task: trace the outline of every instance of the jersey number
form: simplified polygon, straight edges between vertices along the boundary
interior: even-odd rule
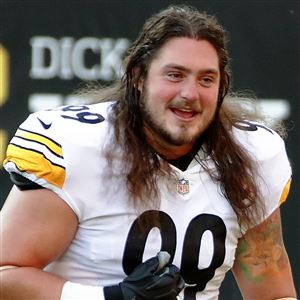
[[[67,112],[71,112],[75,113],[74,116],[66,115],[61,115],[62,117],[66,119],[70,119],[78,121],[82,123],[93,124],[99,123],[104,121],[105,120],[103,116],[101,114],[89,112],[89,107],[84,105],[77,106],[73,105],[70,105],[63,108],[62,107],[62,111]]]
[[[272,130],[265,126],[261,124],[257,124],[247,121],[240,121],[240,122],[235,124],[234,126],[239,129],[247,131],[256,131],[260,128],[262,128],[266,130],[272,134],[273,134]]]
[[[208,281],[214,278],[215,270],[223,264],[225,256],[225,248],[226,228],[222,219],[217,216],[209,214],[200,214],[191,220],[186,230],[181,257],[181,262],[180,271],[186,283],[193,286],[185,287],[184,300],[195,300],[197,291],[203,291]],[[160,230],[161,240],[161,250],[170,252],[172,262],[174,257],[176,248],[176,230],[174,222],[169,215],[161,211],[150,210],[143,213],[132,225],[128,235],[125,247],[123,259],[123,267],[124,271],[127,275],[131,273],[136,266],[141,263],[145,247],[148,234],[155,227]],[[201,249],[202,237],[205,231],[210,231],[212,235],[214,248],[210,265],[206,268],[202,269],[198,269],[199,256]],[[157,219],[158,217],[159,222],[152,221]],[[144,225],[142,230],[140,224]]]

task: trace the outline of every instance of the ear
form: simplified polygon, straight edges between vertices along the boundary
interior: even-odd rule
[[[140,77],[140,68],[138,67],[134,67],[132,72],[133,78],[136,83],[135,82],[134,87],[136,87],[140,93],[141,92],[142,92],[144,80]]]
[[[140,78],[138,82],[137,87],[138,90],[141,94],[143,92],[144,80],[143,78]]]

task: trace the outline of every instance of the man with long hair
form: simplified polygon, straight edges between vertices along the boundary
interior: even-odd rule
[[[225,31],[214,17],[187,6],[171,6],[148,18],[125,59],[125,71],[122,78],[109,87],[82,91],[84,96],[96,100],[93,104],[60,107],[56,109],[34,113],[19,127],[8,148],[4,165],[15,185],[2,209],[1,299],[107,299],[218,299],[220,285],[227,271],[231,269],[245,299],[295,299],[296,295],[290,264],[283,242],[280,217],[280,204],[286,200],[291,180],[291,168],[286,154],[284,142],[278,133],[267,126],[251,104],[229,95],[230,83],[229,59]]]

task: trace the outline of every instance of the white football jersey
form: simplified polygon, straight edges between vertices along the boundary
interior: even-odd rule
[[[59,275],[68,280],[84,284],[105,286],[117,284],[139,264],[145,260],[157,254],[161,249],[169,252],[175,265],[179,268],[187,286],[181,294],[181,299],[187,300],[198,299],[217,299],[220,285],[226,273],[233,265],[238,240],[247,228],[240,228],[237,222],[237,217],[229,203],[222,194],[219,185],[211,179],[200,164],[193,160],[184,172],[171,165],[179,179],[169,188],[162,179],[159,183],[161,202],[159,209],[146,209],[139,212],[130,205],[129,196],[122,174],[111,177],[104,154],[105,144],[109,143],[112,129],[107,119],[110,103],[92,105],[70,106],[31,114],[25,122],[20,126],[8,147],[6,159],[4,165],[8,172],[16,172],[58,194],[72,209],[78,217],[79,223],[77,234],[66,252],[57,260],[47,266],[45,270]],[[261,178],[257,180],[266,206],[265,218],[271,214],[286,197],[285,189],[291,177],[291,170],[282,139],[273,131],[259,124],[246,123],[232,132],[236,138],[254,158],[260,169]],[[144,220],[147,228],[141,232],[138,222]],[[153,223],[153,216],[159,213],[160,224]],[[258,217],[253,226],[264,220]],[[116,160],[120,159],[117,154],[120,149],[116,149]]]

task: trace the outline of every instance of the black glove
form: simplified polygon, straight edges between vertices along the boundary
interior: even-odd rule
[[[135,268],[131,274],[122,281],[119,285],[104,287],[104,295],[106,300],[151,300],[155,299],[164,300],[175,300],[177,296],[184,287],[184,280],[180,275],[177,267],[169,263],[170,255],[166,252],[160,251],[158,255],[149,259]]]

